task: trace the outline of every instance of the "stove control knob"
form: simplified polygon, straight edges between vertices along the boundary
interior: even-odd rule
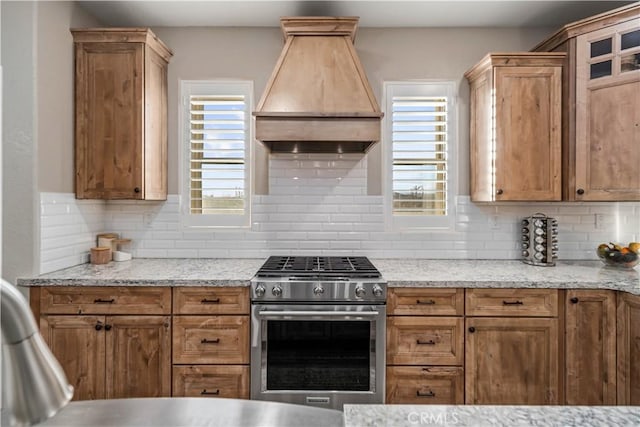
[[[357,286],[355,289],[355,293],[356,297],[361,298],[365,296],[366,292],[365,288],[362,286]]]
[[[321,285],[317,285],[313,290],[314,295],[316,295],[318,296],[323,294],[324,293],[324,289]]]
[[[282,290],[280,286],[277,285],[272,288],[272,294],[277,297],[281,295],[282,294]]]
[[[255,289],[255,294],[257,297],[261,297],[264,296],[266,290],[264,286],[262,285],[257,285]]]
[[[380,297],[383,295],[383,291],[382,287],[378,285],[374,285],[372,291],[374,296],[376,297]]]

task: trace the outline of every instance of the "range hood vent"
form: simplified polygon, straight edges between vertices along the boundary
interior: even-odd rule
[[[285,45],[255,112],[256,122],[256,139],[263,141],[272,152],[322,152],[327,153],[366,152],[371,145],[380,139],[380,122],[383,115],[372,91],[353,44],[359,17],[282,17],[281,24],[285,40]]]

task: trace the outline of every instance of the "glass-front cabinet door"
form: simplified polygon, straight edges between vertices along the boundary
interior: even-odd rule
[[[599,201],[640,201],[640,174],[637,169],[640,164],[640,21],[632,20],[581,35],[576,38],[576,189],[575,199]]]

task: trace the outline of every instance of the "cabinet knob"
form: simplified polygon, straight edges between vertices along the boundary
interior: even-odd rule
[[[583,195],[585,191],[583,190],[585,189],[580,188],[578,189],[577,189],[576,193],[579,195]]]
[[[96,324],[95,326],[95,330],[98,331],[99,331],[104,327],[100,324]]]
[[[571,303],[576,304],[580,301],[579,300],[577,297],[572,297],[570,300]]]
[[[475,327],[469,327],[468,330],[470,333],[474,333],[475,331]]]
[[[107,331],[108,331],[112,329],[112,325],[107,324],[106,323],[104,327],[106,332]]]
[[[141,191],[139,187],[135,187],[134,190],[135,193],[140,193],[140,191]]]
[[[503,194],[503,190],[501,189],[497,189],[496,192],[497,195],[501,195]]]

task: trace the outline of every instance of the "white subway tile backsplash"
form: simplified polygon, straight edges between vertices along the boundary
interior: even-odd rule
[[[270,195],[257,195],[252,197],[252,225],[250,229],[185,228],[181,222],[179,195],[171,195],[163,202],[113,201],[108,202],[76,200],[73,194],[41,193],[41,271],[46,272],[88,261],[88,249],[95,244],[95,234],[104,231],[114,231],[133,239],[131,247],[134,257],[198,257],[202,258],[263,257],[274,254],[285,255],[365,255],[371,257],[461,259],[520,259],[520,219],[540,212],[557,219],[559,224],[559,259],[595,259],[595,247],[599,242],[618,241],[623,243],[640,240],[640,203],[596,203],[580,202],[475,204],[466,196],[457,196],[452,209],[456,214],[454,230],[390,230],[385,228],[384,197],[367,195],[367,156],[356,154],[270,154]]]

